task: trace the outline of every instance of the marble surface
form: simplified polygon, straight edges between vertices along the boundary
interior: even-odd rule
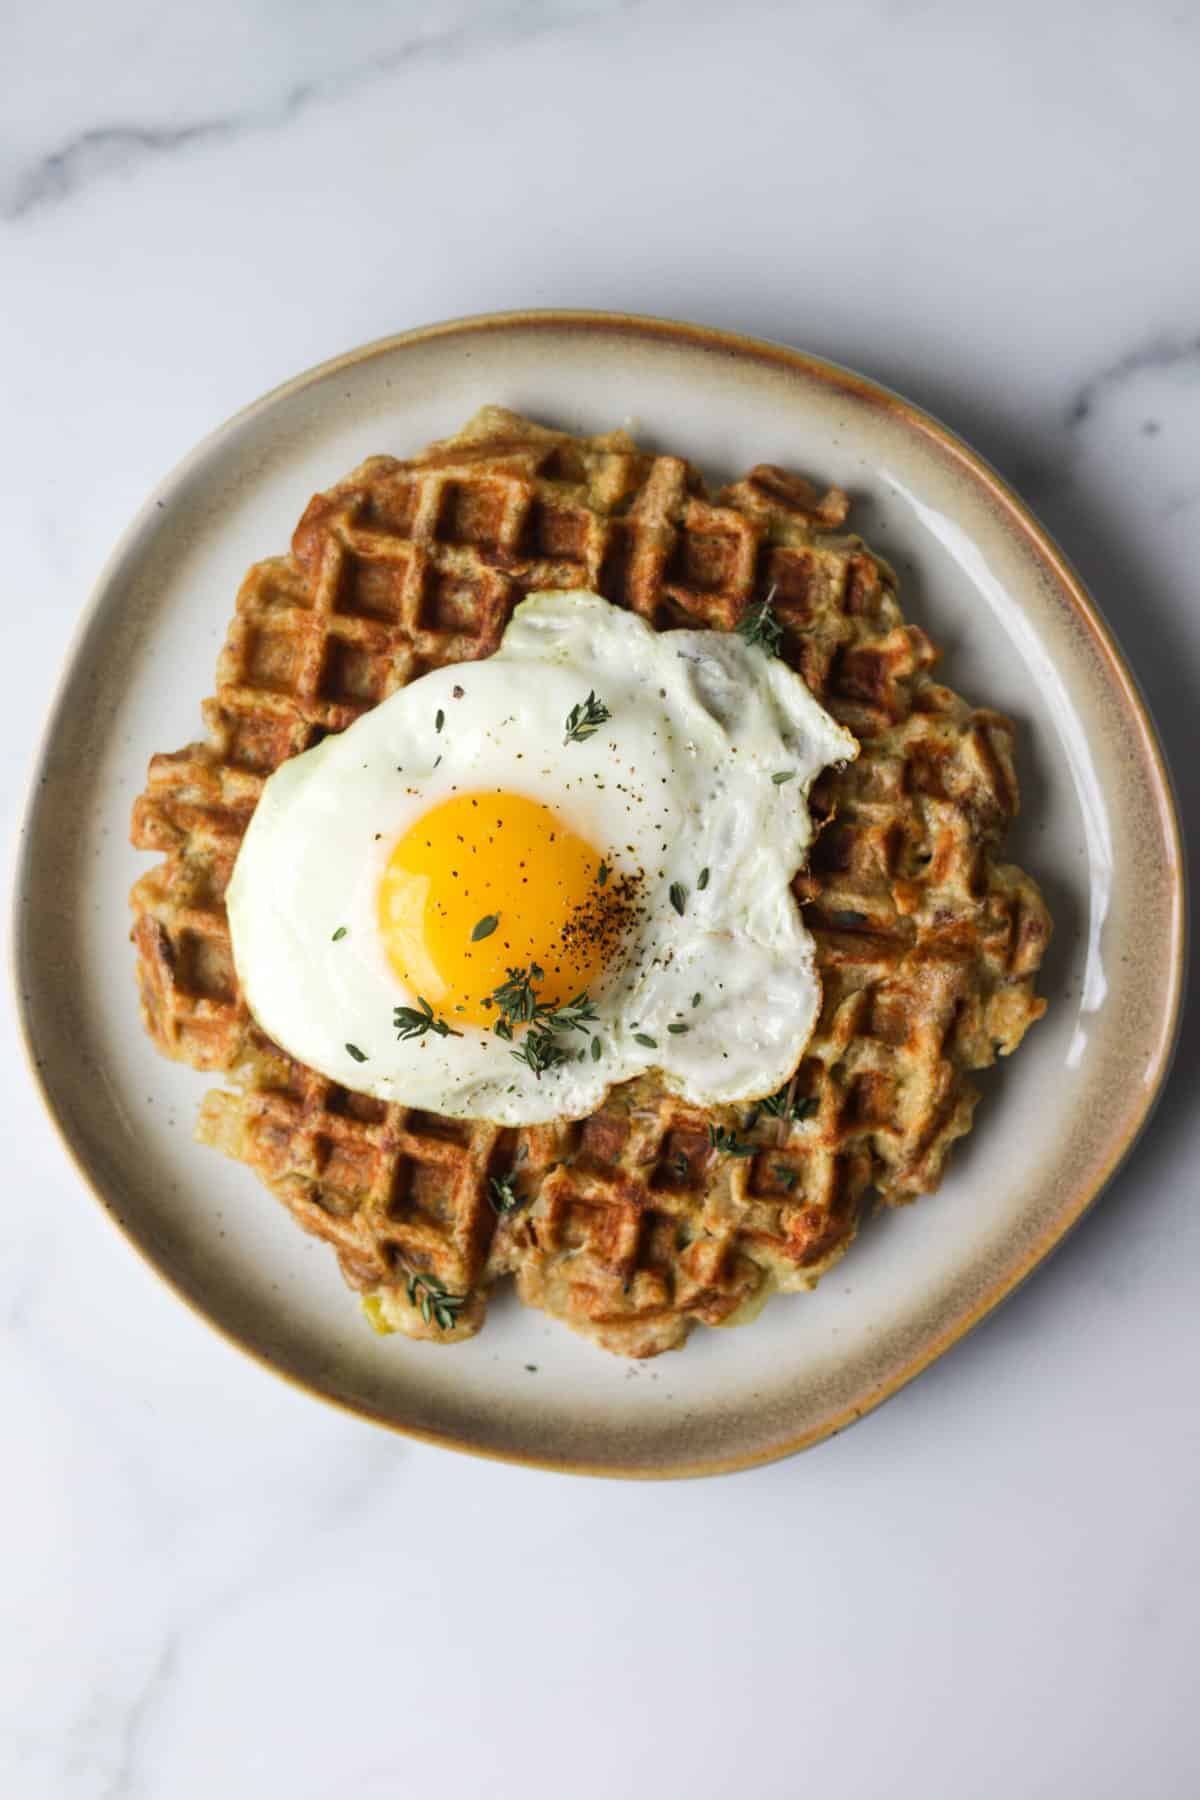
[[[0,1065],[6,1184],[0,1287],[5,1458],[1,1489],[0,1792],[25,1800],[224,1796],[561,1795],[825,1796],[1193,1796],[1200,1786],[1197,1650],[1197,1036],[1194,1017],[1152,1132],[1067,1248],[986,1326],[863,1427],[792,1463],[717,1482],[646,1488],[545,1477],[397,1442],[311,1403],[243,1361],[159,1289],[82,1192],[39,1111],[6,1013]],[[1200,237],[1194,223],[1200,29],[1187,5],[979,7],[859,0],[835,8],[570,0],[439,5],[216,0],[203,8],[50,0],[7,19],[0,82],[0,525],[5,547],[4,655],[17,672],[0,736],[0,801],[11,849],[31,747],[71,630],[104,555],[147,489],[203,432],[264,388],[352,343],[438,317],[527,303],[609,306],[695,318],[789,340],[889,381],[961,430],[1020,487],[1091,582],[1159,714],[1189,830],[1200,812],[1193,699],[1200,685]]]

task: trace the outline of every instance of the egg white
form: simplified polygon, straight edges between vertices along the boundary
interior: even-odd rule
[[[779,1088],[797,1065],[819,1014],[820,990],[812,943],[789,888],[812,838],[807,791],[821,768],[857,755],[856,740],[832,720],[788,666],[729,633],[654,630],[592,593],[534,594],[517,608],[499,650],[487,660],[434,671],[394,694],[342,734],[283,764],[268,780],[241,847],[227,896],[235,964],[246,1003],[263,1029],[292,1055],[350,1089],[444,1114],[516,1124],[586,1116],[614,1084],[657,1066],[671,1089],[701,1106],[758,1098]],[[463,1025],[463,1036],[396,1040],[392,1008],[416,1003],[386,957],[377,922],[377,887],[393,845],[423,813],[458,792],[519,792],[552,808],[620,872],[643,870],[642,917],[590,996],[598,1007],[599,1061],[577,1033],[562,1041],[589,1054],[535,1076],[495,1034]],[[591,690],[603,700],[612,717],[584,742],[563,743],[565,717]],[[670,901],[674,883],[687,890],[682,917]]]

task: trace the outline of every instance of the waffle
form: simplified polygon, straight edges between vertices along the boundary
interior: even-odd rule
[[[935,679],[936,648],[899,610],[893,573],[845,528],[847,498],[765,465],[712,497],[686,461],[641,450],[623,433],[582,440],[489,407],[456,436],[406,461],[375,456],[307,507],[287,556],[255,565],[241,587],[200,742],[153,760],[132,820],[135,846],[164,853],[131,895],[144,1021],[165,1054],[228,1078],[202,1102],[199,1138],[252,1166],[305,1229],[329,1243],[377,1327],[453,1343],[481,1328],[491,1287],[510,1274],[521,1297],[619,1354],[643,1357],[680,1345],[695,1322],[722,1325],[749,1319],[772,1291],[809,1288],[849,1246],[868,1197],[896,1206],[938,1186],[954,1141],[969,1130],[977,1095],[969,1076],[1014,1049],[1045,1007],[1033,988],[1051,924],[1034,881],[999,856],[1018,802],[1010,721],[969,704]],[[856,763],[821,776],[810,800],[821,830],[795,891],[817,945],[823,1009],[780,1116],[756,1108],[696,1110],[650,1076],[616,1087],[592,1117],[517,1130],[444,1118],[346,1091],[286,1055],[259,1031],[239,996],[222,899],[244,829],[270,772],[428,670],[489,655],[525,593],[585,587],[639,613],[656,627],[733,628],[749,605],[772,594],[785,658],[863,747]],[[493,1178],[511,1180],[520,1205],[501,1217],[488,1199]],[[714,1132],[734,1133],[739,1154],[713,1147]]]

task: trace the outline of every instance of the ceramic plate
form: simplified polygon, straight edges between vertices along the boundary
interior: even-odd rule
[[[160,486],[120,542],[78,631],[36,770],[18,877],[15,964],[28,1045],[49,1106],[84,1178],[149,1263],[215,1326],[278,1373],[367,1418],[450,1446],[548,1466],[623,1475],[683,1475],[744,1466],[800,1449],[867,1412],[955,1342],[1053,1248],[1100,1191],[1145,1121],[1165,1072],[1177,1020],[1183,957],[1182,861],[1168,781],[1145,709],[1104,625],[1053,544],[994,472],[928,415],[855,375],[787,349],[684,325],[621,316],[541,313],[469,319],[382,341],[297,378],[224,425]],[[500,1293],[481,1336],[453,1351],[369,1332],[327,1249],[306,1238],[251,1173],[192,1143],[192,1123],[209,1078],[161,1060],[139,1027],[126,893],[147,860],[128,848],[128,816],[151,754],[200,736],[200,713],[241,576],[251,561],[283,551],[305,502],[373,451],[403,455],[454,429],[487,400],[576,431],[602,431],[630,419],[646,444],[681,451],[714,478],[763,460],[789,465],[850,490],[853,525],[898,568],[905,611],[943,646],[949,683],[1017,719],[1024,811],[1010,851],[1043,885],[1057,928],[1043,983],[1051,1008],[1011,1063],[985,1075],[977,1124],[939,1193],[867,1227],[848,1257],[812,1295],[779,1298],[745,1331],[695,1331],[685,1350],[642,1366],[619,1362]]]

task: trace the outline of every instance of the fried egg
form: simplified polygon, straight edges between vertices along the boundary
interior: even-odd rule
[[[794,1071],[817,1019],[821,997],[813,946],[790,888],[812,838],[807,791],[821,768],[856,756],[858,747],[784,663],[732,634],[682,630],[661,633],[592,593],[536,593],[519,605],[494,656],[424,674],[347,729],[285,763],[268,779],[240,849],[226,899],[242,994],[257,1022],[288,1053],[347,1088],[440,1113],[513,1125],[588,1115],[614,1084],[656,1067],[670,1089],[699,1106],[755,1099],[775,1091]]]

